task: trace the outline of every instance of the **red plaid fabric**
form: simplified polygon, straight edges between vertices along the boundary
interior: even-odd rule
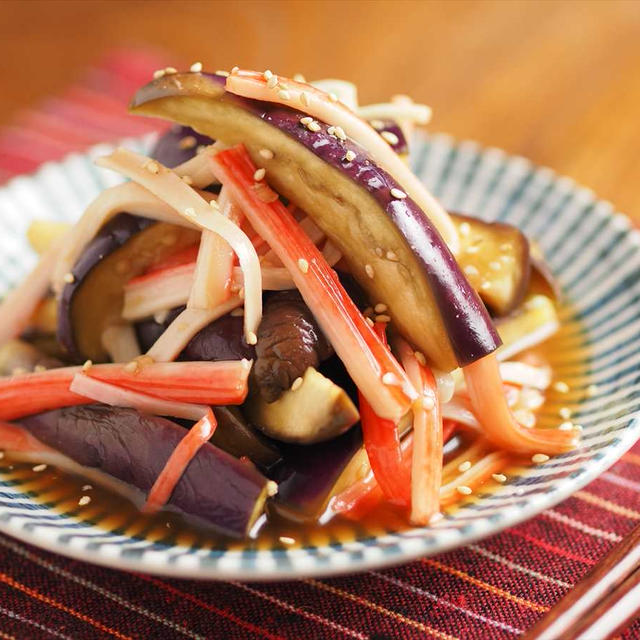
[[[438,556],[389,569],[329,579],[271,583],[203,582],[164,579],[109,570],[49,554],[0,535],[0,638],[24,639],[57,638],[66,640],[114,638],[211,639],[284,638],[288,639],[367,638],[379,640],[396,638],[487,639],[513,638],[531,626],[640,520],[640,443],[608,472],[566,501],[530,521],[472,545]],[[20,114],[14,125],[0,133],[0,180],[33,169],[43,162],[102,141],[156,130],[156,124],[126,116],[125,104],[135,89],[167,62],[144,52],[118,52],[90,72],[86,83],[36,109]],[[621,637],[628,640],[640,638],[640,621],[636,621]]]

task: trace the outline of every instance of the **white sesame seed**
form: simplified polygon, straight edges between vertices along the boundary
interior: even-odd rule
[[[301,377],[297,377],[293,382],[291,386],[291,391],[295,391],[299,389],[302,386],[303,382],[303,378]]]
[[[87,495],[83,495],[78,501],[78,505],[80,506],[84,506],[88,505],[91,501],[91,497]]]
[[[463,485],[457,486],[457,490],[460,494],[465,495],[469,495],[472,493],[472,489],[470,487]]]
[[[347,139],[346,133],[344,131],[341,126],[336,126],[335,129],[335,133],[336,137],[343,141]]]
[[[82,491],[84,492],[89,491],[93,489],[93,486],[89,484],[86,484],[82,486]]]
[[[468,235],[470,233],[471,229],[470,225],[468,222],[464,222],[460,224],[459,229],[460,234],[464,235]]]
[[[253,332],[248,332],[246,340],[249,345],[253,345],[257,344],[257,335]]]
[[[193,136],[189,135],[182,138],[179,142],[179,148],[184,150],[194,148],[197,144],[197,139]]]
[[[400,199],[404,199],[408,196],[407,195],[406,193],[399,189],[394,187],[390,191],[390,193],[393,198]]]
[[[287,84],[283,82],[279,82],[279,88],[284,90],[288,90],[289,88],[288,84]]]
[[[187,207],[184,211],[185,216],[186,216],[191,218],[196,216],[196,213],[194,208],[192,207]]]
[[[514,262],[514,258],[512,255],[508,254],[504,254],[500,256],[500,260],[504,263],[506,264],[509,263]]]
[[[63,278],[64,282],[70,284],[75,282],[75,276],[70,272],[69,272],[65,274]]]
[[[321,127],[318,122],[313,121],[307,125],[307,129],[313,132],[317,132],[321,131]]]
[[[567,420],[571,417],[572,413],[572,410],[568,407],[561,407],[558,412],[561,418]]]
[[[581,432],[584,429],[582,425],[578,424],[574,424],[574,430]]]
[[[375,253],[378,257],[382,257],[384,254],[384,252],[382,248],[380,247],[376,247],[374,251]]]
[[[244,310],[241,306],[237,308],[233,309],[230,314],[233,317],[239,317],[244,315]]]
[[[203,67],[202,63],[198,61],[193,63],[190,68],[190,71],[195,73],[199,73],[202,71]]]
[[[267,495],[271,497],[275,496],[278,492],[278,487],[277,483],[271,480],[269,481],[268,481],[266,485]]]
[[[241,69],[237,66],[235,66],[231,69],[231,73],[234,74],[238,73],[240,70]]]
[[[335,126],[332,125],[327,128],[327,133],[332,136],[335,136]]]
[[[426,359],[423,353],[419,351],[414,351],[414,356],[419,363],[423,366],[426,366]]]
[[[365,267],[365,271],[368,277],[372,279],[374,278],[375,274],[374,268],[373,268],[371,264],[366,264]]]
[[[35,472],[41,472],[47,469],[47,465],[45,464],[39,464],[35,466],[31,469]]]
[[[506,482],[507,478],[506,475],[499,473],[495,473],[497,474],[492,474],[492,478],[497,482],[502,483]]]
[[[238,297],[242,299],[246,298],[245,297],[245,288],[241,286],[238,292]]]
[[[376,130],[380,130],[384,129],[384,122],[380,120],[375,119],[370,121],[370,125]]]
[[[475,276],[479,275],[479,270],[473,265],[468,265],[464,267],[464,273],[468,276]]]
[[[176,74],[177,73],[177,69],[173,67],[169,66],[164,69],[166,75]]]
[[[277,87],[278,83],[278,78],[276,75],[272,75],[271,77],[267,79],[267,87],[270,89],[274,89]]]
[[[134,360],[128,362],[123,368],[125,372],[132,373],[133,373],[137,372],[138,368],[138,362]]]
[[[528,410],[524,409],[519,409],[513,412],[514,417],[519,424],[524,427],[529,428],[533,428],[535,424],[536,420],[534,413]]]
[[[566,431],[570,431],[574,429],[574,424],[570,421],[563,421],[558,427],[559,430]]]
[[[390,131],[382,131],[380,135],[388,144],[392,145],[396,145],[399,143],[399,139],[397,135]]]
[[[386,252],[386,256],[387,260],[394,262],[396,262],[399,260],[397,254],[390,250]]]
[[[253,177],[256,182],[262,181],[265,177],[267,171],[263,168],[261,168],[256,170]]]
[[[279,536],[279,541],[284,544],[291,545],[295,544],[295,539],[288,536]]]
[[[196,149],[196,153],[199,154],[203,152],[207,147],[206,145],[198,145]]]
[[[312,122],[313,122],[313,118],[310,116],[306,116],[302,118],[301,117],[300,122],[301,124],[306,126]]]
[[[511,251],[512,247],[513,246],[509,243],[502,243],[499,247],[500,250],[504,252]]]
[[[487,290],[491,288],[492,285],[490,281],[483,281],[480,288],[483,290]]]
[[[541,464],[546,462],[550,459],[548,455],[541,453],[536,453],[531,457],[531,461],[535,464]]]
[[[489,267],[493,270],[498,271],[502,269],[502,264],[498,261],[492,261],[489,263]]]
[[[151,173],[155,175],[159,173],[160,168],[157,162],[156,162],[152,160],[145,164],[145,168]]]
[[[331,91],[328,95],[329,100],[332,102],[337,102],[338,100],[338,98],[336,94],[332,92]]]
[[[193,180],[190,175],[185,175],[181,177],[181,178],[184,183],[190,186],[194,185],[193,184]]]
[[[265,148],[259,151],[259,154],[262,158],[267,159],[273,159],[274,155],[273,151]]]
[[[467,471],[471,468],[472,464],[469,460],[462,462],[458,467],[458,471],[462,472],[466,472]]]
[[[303,74],[299,73],[295,73],[293,76],[293,80],[297,82],[300,82],[305,83],[306,81],[305,77]]]
[[[433,398],[429,396],[424,396],[421,403],[423,408],[427,411],[432,411],[435,407],[435,402]]]
[[[370,317],[366,317],[365,319],[367,323],[370,327],[372,327],[374,326],[374,322],[373,321]]]
[[[268,69],[263,72],[263,77],[266,81],[270,80],[271,77],[273,77],[273,74],[271,70]]]
[[[397,385],[397,380],[396,376],[392,373],[390,372],[386,372],[382,377],[382,383],[386,385]]]
[[[479,247],[475,245],[471,245],[465,249],[466,252],[472,254],[476,253],[479,251]]]
[[[345,155],[345,158],[344,158],[347,162],[351,162],[356,158],[356,154],[354,151],[350,150],[348,150]]]
[[[306,274],[307,273],[308,273],[309,268],[309,264],[307,260],[303,258],[299,258],[297,262],[298,267],[301,272]]]
[[[300,101],[303,105],[308,107],[310,103],[310,97],[308,93],[303,91],[300,95]]]
[[[278,91],[278,97],[283,100],[289,100],[291,96],[290,97],[290,93],[286,90],[282,89]]]
[[[570,390],[569,386],[566,382],[560,381],[556,381],[553,386],[554,390],[555,390],[560,393],[566,393]]]
[[[164,69],[160,69],[155,71],[154,70],[153,77],[154,79],[158,79],[163,77],[165,74],[165,73]]]
[[[39,364],[34,367],[34,372],[40,373],[46,371],[47,369],[46,367],[40,364]]]
[[[376,315],[375,322],[380,323],[387,323],[391,322],[391,319],[389,315],[383,314]]]
[[[82,366],[82,370],[86,372],[87,371],[91,368],[93,364],[92,360],[88,359],[89,360],[86,360]]]
[[[378,313],[384,313],[388,308],[386,304],[382,303],[377,303],[374,308],[375,312]]]
[[[222,77],[227,77],[229,76],[229,72],[224,70],[216,70],[214,74]]]

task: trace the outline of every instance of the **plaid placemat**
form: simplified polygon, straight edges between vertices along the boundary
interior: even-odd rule
[[[391,569],[329,579],[269,583],[201,582],[159,578],[105,569],[53,555],[0,535],[0,638],[30,639],[139,638],[277,638],[300,639],[333,638],[513,638],[532,625],[640,520],[640,443],[616,465],[568,500],[528,522],[467,547]],[[155,54],[126,51],[112,54],[99,66],[90,70],[84,83],[36,108],[20,113],[14,123],[0,132],[0,181],[98,142],[143,134],[158,128],[155,123],[127,116],[125,106],[135,89],[149,78],[153,70],[168,63]],[[636,621],[621,637],[627,639],[640,638],[640,621]]]

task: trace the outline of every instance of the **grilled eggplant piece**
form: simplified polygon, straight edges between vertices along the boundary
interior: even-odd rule
[[[163,418],[146,415],[132,409],[117,408],[98,405],[83,405],[47,412],[23,419],[21,425],[42,443],[64,454],[78,464],[111,476],[147,495],[169,456],[186,433],[185,429],[173,422]],[[224,535],[239,538],[246,537],[263,511],[267,495],[267,479],[251,465],[242,462],[211,444],[205,443],[184,472],[165,508],[179,513],[191,522],[209,527]]]
[[[152,151],[150,156],[166,166],[173,168],[189,160],[196,155],[198,147],[202,145],[209,145],[213,142],[209,137],[200,134],[189,127],[178,125],[174,125],[160,137]]]
[[[522,301],[526,293],[530,278],[531,266],[529,242],[522,232],[512,225],[496,222],[491,223],[459,214],[452,214],[452,218],[458,229],[461,242],[461,250],[456,259],[473,287],[495,316],[505,316],[515,309]]]
[[[267,435],[279,441],[303,444],[310,444],[332,439],[343,433],[359,420],[359,414],[354,404],[343,389],[312,367],[308,367],[298,388],[286,390],[276,401],[269,403],[258,394],[253,395],[245,402],[243,409],[251,421]]]
[[[126,282],[169,255],[198,242],[200,234],[195,230],[166,223],[155,223],[147,219],[122,213],[107,223],[86,249],[75,265],[67,283],[61,293],[58,309],[58,339],[67,350],[70,358],[77,362],[89,359],[95,362],[108,361],[108,355],[102,344],[102,335],[105,328],[120,321],[123,302],[123,289]]]
[[[243,99],[224,91],[224,79],[211,74],[171,74],[155,81],[139,90],[132,104],[132,112],[168,119],[191,126],[198,131],[230,145],[243,143],[257,167],[266,167],[269,184],[282,195],[307,212],[343,253],[354,276],[375,302],[384,302],[392,311],[393,319],[400,332],[426,354],[432,364],[445,371],[467,364],[493,351],[499,344],[499,339],[484,306],[459,269],[454,258],[427,217],[410,198],[405,197],[392,177],[375,164],[359,145],[330,134],[327,125],[319,122],[320,131],[311,131],[300,122],[303,113],[286,107]],[[347,150],[356,155],[353,160],[346,160]]]

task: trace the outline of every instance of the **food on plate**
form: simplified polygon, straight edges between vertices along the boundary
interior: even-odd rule
[[[190,72],[161,71],[133,97],[131,112],[171,121],[148,157],[120,147],[96,162],[129,180],[104,190],[74,225],[34,221],[27,237],[40,256],[36,268],[0,305],[0,447],[13,457],[55,465],[125,495],[145,514],[177,513],[183,521],[226,538],[243,540],[293,524],[321,527],[331,521],[358,522],[390,509],[408,525],[432,526],[447,508],[484,488],[506,482],[509,464],[540,463],[576,447],[581,428],[566,419],[549,429],[537,420],[554,377],[550,365],[535,348],[560,329],[559,290],[537,245],[511,224],[483,221],[482,212],[447,212],[409,168],[412,129],[429,121],[430,110],[402,95],[382,104],[360,106],[355,85],[334,79],[311,83],[255,71],[203,72],[199,64]]]

